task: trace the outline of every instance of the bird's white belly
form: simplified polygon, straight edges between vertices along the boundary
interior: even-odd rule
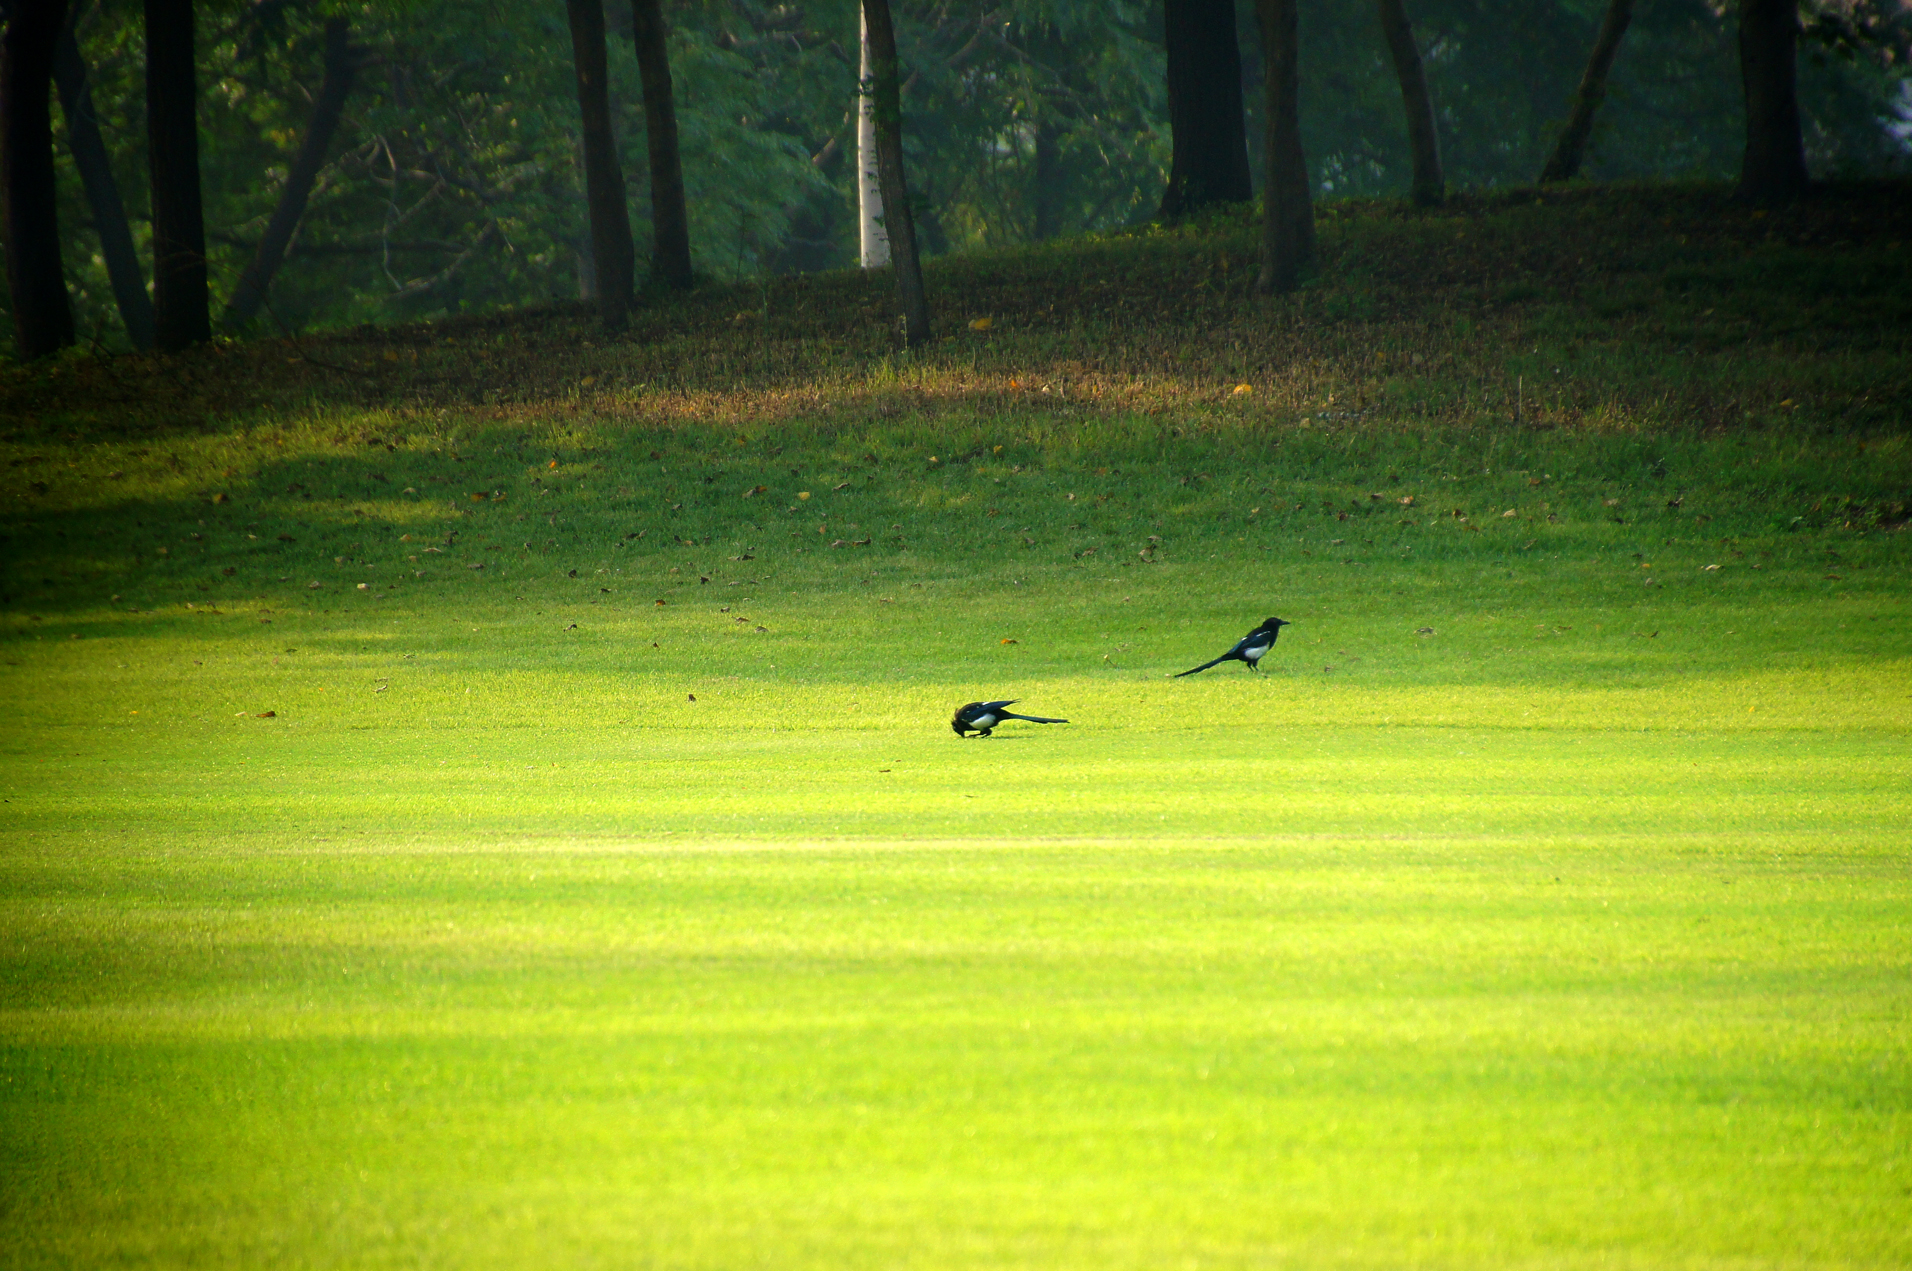
[[[971,723],[971,727],[985,729],[993,727],[1000,717],[990,713],[977,716]]]
[[[1270,644],[1260,644],[1247,647],[1242,652],[1245,657],[1256,661],[1268,651]]]

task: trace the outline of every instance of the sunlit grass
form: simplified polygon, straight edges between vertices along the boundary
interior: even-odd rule
[[[1836,294],[1742,213],[1678,223],[1641,205],[1462,205],[1435,219],[1352,207],[1323,227],[1338,273],[1246,322],[1237,223],[944,264],[945,302],[998,321],[906,360],[857,327],[882,307],[866,279],[777,282],[753,329],[732,295],[702,292],[611,341],[573,313],[314,343],[330,370],[263,343],[171,363],[61,364],[12,374],[0,507],[0,1261],[8,1265],[872,1267],[1891,1268],[1908,1262],[1912,660],[1902,338],[1885,245],[1831,241]],[[1072,722],[959,741],[946,722],[959,703],[1002,696]],[[1293,621],[1257,676],[1232,665],[1173,681],[1271,614]],[[1621,253],[1584,275],[1561,250],[1570,238]],[[1039,318],[1029,299],[1071,273],[1080,286]],[[1747,337],[1805,304],[1826,322]]]

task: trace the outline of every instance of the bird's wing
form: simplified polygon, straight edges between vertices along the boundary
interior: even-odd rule
[[[999,711],[1004,707],[1014,704],[1020,699],[1009,699],[1007,700],[995,701],[981,704],[982,710],[995,711]]]

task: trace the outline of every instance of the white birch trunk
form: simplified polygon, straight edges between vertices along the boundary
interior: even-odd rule
[[[860,262],[864,269],[884,268],[890,261],[889,243],[883,223],[883,214],[877,164],[873,98],[869,90],[873,74],[867,27],[859,4],[860,75],[857,111],[856,153]]]

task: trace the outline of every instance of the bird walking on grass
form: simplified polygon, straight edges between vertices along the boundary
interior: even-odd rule
[[[1280,627],[1291,624],[1282,619],[1271,617],[1244,637],[1220,657],[1174,676],[1178,678],[1203,671],[1226,661],[1235,660],[1243,662],[1251,672],[1258,670],[1258,662],[1275,645]]]
[[[1043,724],[1070,722],[1065,719],[1030,716],[1008,712],[1005,708],[1020,699],[988,702],[973,702],[958,708],[952,719],[951,728],[960,738],[973,732],[986,738],[1001,721],[1012,719]]]

